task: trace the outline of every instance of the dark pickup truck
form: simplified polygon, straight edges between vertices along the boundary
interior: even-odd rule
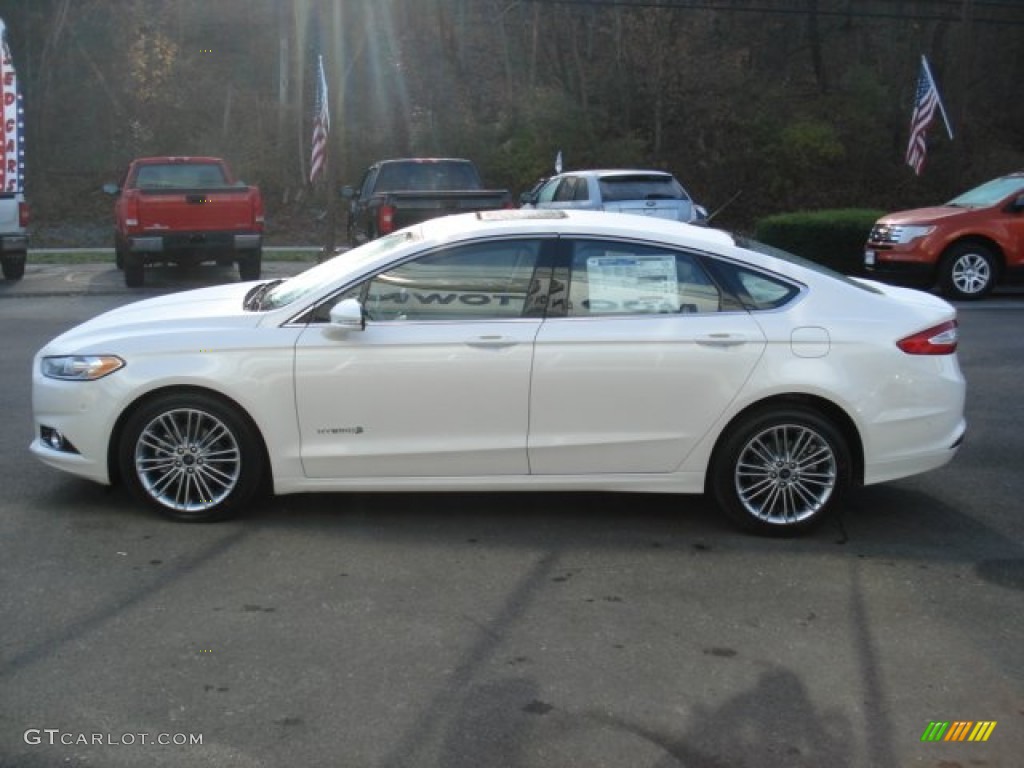
[[[358,187],[346,186],[341,193],[349,202],[347,234],[350,245],[358,245],[404,227],[429,219],[451,214],[514,207],[511,193],[507,190],[484,190],[477,168],[469,160],[446,158],[408,158],[379,161],[366,170]]]
[[[212,260],[225,265],[236,262],[242,281],[256,280],[260,277],[264,219],[263,203],[259,189],[235,180],[227,164],[221,158],[168,156],[135,159],[129,166],[121,185],[107,184],[103,190],[117,197],[114,208],[116,266],[123,269],[127,286],[143,285],[145,264],[175,262],[189,265]]]

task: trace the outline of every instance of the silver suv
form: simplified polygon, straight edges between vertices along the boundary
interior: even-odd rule
[[[521,202],[526,208],[555,209],[597,210],[650,216],[692,223],[706,221],[707,211],[695,202],[671,173],[653,170],[584,170],[563,173],[552,177],[523,196]]]

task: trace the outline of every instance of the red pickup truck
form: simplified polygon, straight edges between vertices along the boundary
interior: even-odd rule
[[[115,258],[118,268],[123,269],[126,285],[134,287],[144,284],[145,264],[174,262],[186,264],[214,261],[223,264],[237,263],[242,281],[256,280],[260,277],[264,219],[263,203],[259,189],[235,180],[228,166],[222,159],[211,157],[141,157],[131,162],[120,185],[107,184],[103,190],[115,196]]]

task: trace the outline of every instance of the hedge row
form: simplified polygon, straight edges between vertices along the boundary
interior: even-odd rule
[[[760,220],[756,223],[755,239],[782,249],[850,275],[862,275],[864,246],[872,226],[886,211],[862,209],[837,209],[811,212],[800,212],[774,215]]]

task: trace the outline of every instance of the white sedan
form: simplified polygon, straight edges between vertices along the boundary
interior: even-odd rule
[[[148,299],[105,313],[66,332],[40,350],[33,363],[34,454],[47,464],[103,484],[122,482],[165,515],[186,522],[220,519],[242,510],[265,488],[279,494],[318,491],[585,490],[711,494],[731,519],[758,532],[803,531],[838,506],[849,488],[913,475],[942,466],[954,456],[963,437],[965,385],[957,360],[957,323],[954,308],[930,294],[845,277],[726,232],[620,214],[524,210],[448,216],[375,240],[287,280],[225,285]]]

